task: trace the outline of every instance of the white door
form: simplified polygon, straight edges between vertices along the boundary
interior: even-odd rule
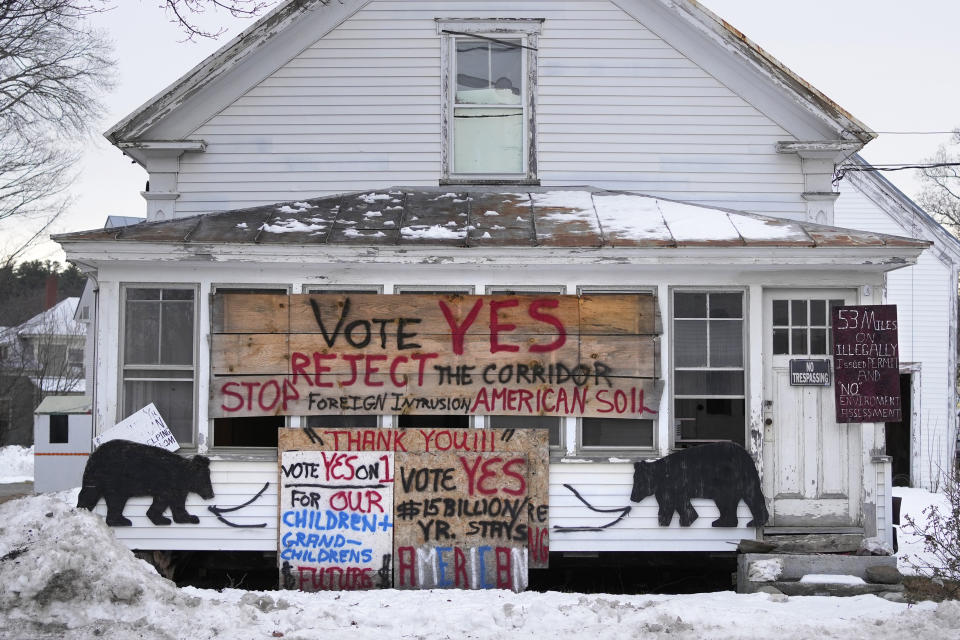
[[[829,386],[790,386],[790,359],[830,359],[832,380],[830,309],[834,305],[855,303],[855,290],[810,290],[786,289],[764,291],[764,493],[770,507],[771,519],[766,526],[789,527],[820,527],[859,526],[862,473],[860,424],[838,424],[835,420],[834,382]]]

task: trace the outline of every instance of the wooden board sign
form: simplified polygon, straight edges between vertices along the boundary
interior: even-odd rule
[[[835,380],[836,422],[841,423],[882,422],[897,422],[902,420],[899,378],[899,355],[896,305],[836,306],[831,311],[833,336],[832,344]]]
[[[529,568],[546,568],[549,560],[548,431],[544,429],[305,429],[279,429],[278,450],[280,491],[278,557],[281,584],[286,588],[303,590],[397,588],[503,588],[520,591],[526,588]]]
[[[337,294],[310,295],[230,294],[213,295],[211,319],[211,385],[210,418],[281,415],[537,415],[620,418],[651,418],[657,413],[662,385],[659,376],[657,304],[652,293],[585,296],[527,295],[492,296]]]

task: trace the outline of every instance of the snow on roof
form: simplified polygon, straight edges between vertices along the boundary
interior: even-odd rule
[[[456,192],[396,187],[389,190],[336,195],[306,201],[277,204],[107,230],[71,233],[55,236],[56,241],[125,241],[171,243],[272,243],[293,245],[340,244],[382,246],[419,244],[430,245],[524,247],[632,247],[669,248],[699,246],[758,247],[882,247],[923,248],[930,244],[925,241],[821,225],[662,199],[638,194],[585,188],[532,188],[521,193],[462,188]]]
[[[39,335],[81,335],[85,333],[85,325],[74,319],[75,311],[80,297],[68,297],[47,310],[34,316],[17,327],[17,334],[22,336]]]

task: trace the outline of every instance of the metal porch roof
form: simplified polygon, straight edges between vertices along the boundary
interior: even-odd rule
[[[883,247],[922,248],[931,244],[922,240],[828,226],[678,202],[630,193],[581,188],[520,188],[497,192],[487,188],[436,189],[395,187],[388,189],[338,195],[122,227],[54,235],[56,242],[128,242],[201,244],[318,245],[502,247],[561,247],[670,248],[708,246],[731,247]]]

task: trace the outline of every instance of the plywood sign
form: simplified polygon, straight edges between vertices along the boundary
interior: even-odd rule
[[[882,422],[898,422],[902,420],[899,373],[898,331],[896,305],[838,306],[832,309],[833,353],[835,376],[836,422],[841,423]]]
[[[259,295],[223,293],[213,296],[212,313],[210,416],[397,414],[416,415],[547,415],[650,419],[657,411],[659,400],[657,302],[652,294],[577,296],[523,295],[499,296],[430,295]]]
[[[549,550],[548,463],[548,431],[541,429],[279,429],[280,493],[278,550],[282,585],[296,590],[393,588],[506,588],[521,591],[527,586],[527,568],[548,567]]]

